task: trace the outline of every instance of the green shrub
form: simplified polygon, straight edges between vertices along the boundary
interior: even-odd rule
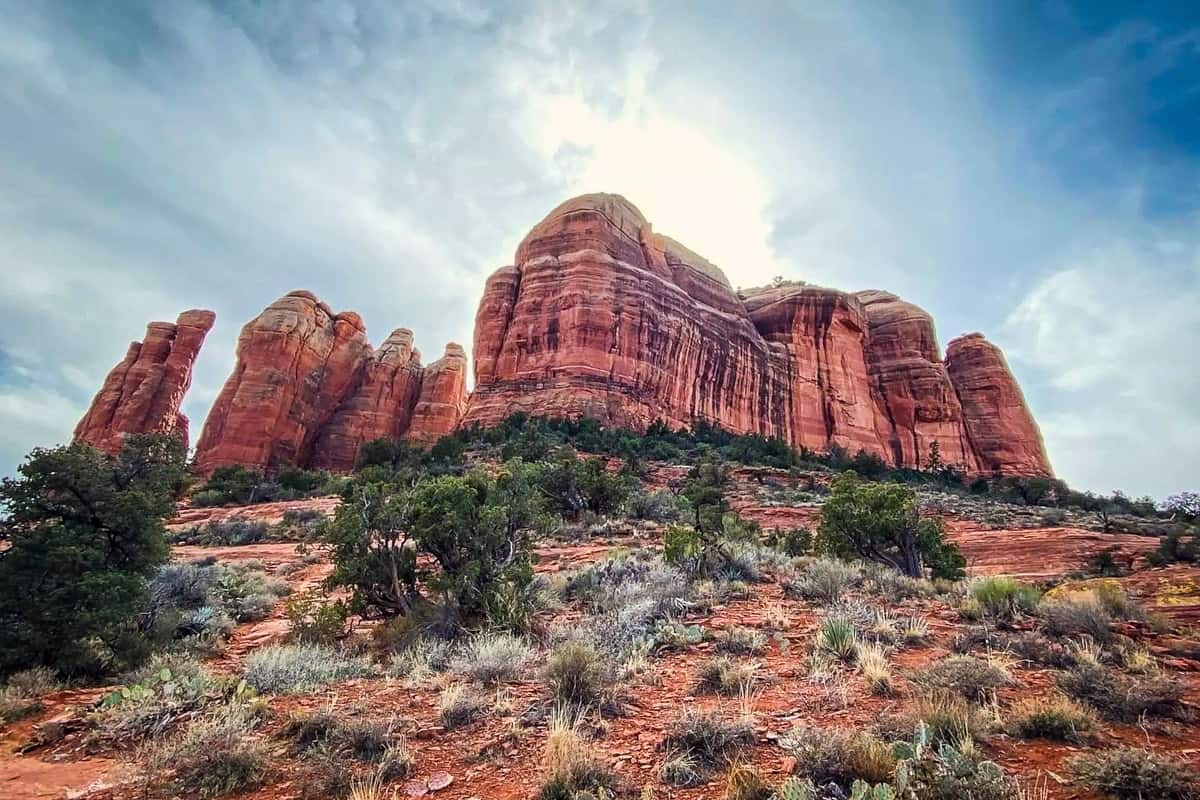
[[[973,583],[970,588],[970,595],[980,606],[984,615],[994,620],[1002,622],[1010,622],[1022,616],[1030,614],[1037,610],[1041,597],[1040,592],[1034,587],[1019,582],[1007,576],[996,576],[981,579]]]
[[[330,602],[315,588],[290,597],[285,605],[285,613],[289,621],[289,633],[292,640],[301,643],[331,645],[343,638],[347,632],[346,627],[349,611],[344,602],[339,600]]]
[[[149,644],[135,623],[148,598],[147,582],[169,555],[163,520],[171,516],[185,477],[184,452],[177,438],[169,436],[130,436],[115,459],[84,444],[32,451],[19,469],[20,478],[5,478],[0,486],[0,506],[7,513],[0,522],[0,540],[8,544],[0,560],[0,676],[30,667],[47,666],[66,676],[119,670],[136,664],[149,651]]]
[[[261,488],[264,483],[264,477],[261,471],[239,465],[218,466],[193,497],[193,504],[199,506],[240,505],[271,500],[273,496],[264,497]]]
[[[1200,795],[1200,776],[1184,762],[1146,750],[1126,747],[1083,754],[1072,759],[1068,764],[1082,784],[1107,797],[1116,800],[1194,800]]]
[[[866,482],[852,472],[844,472],[833,480],[829,497],[824,505],[818,545],[827,552],[844,557],[854,557],[885,564],[913,578],[922,578],[927,564],[934,578],[959,579],[964,576],[965,560],[957,547],[945,541],[941,520],[922,518],[918,510],[915,490],[899,484]]]
[[[305,644],[271,645],[255,651],[247,657],[245,665],[245,679],[248,685],[262,693],[285,694],[306,692],[337,681],[370,676],[375,673],[369,658],[353,656],[325,646]]]

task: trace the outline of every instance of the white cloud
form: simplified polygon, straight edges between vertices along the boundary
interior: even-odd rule
[[[1200,395],[1200,373],[1194,369],[1196,345],[1200,342],[1200,239],[1188,227],[1175,231],[1140,231],[1114,240],[1110,230],[1103,245],[1094,246],[1036,285],[1006,320],[1004,344],[1012,361],[1034,368],[1025,394],[1036,396],[1035,408],[1056,470],[1080,486],[1105,491],[1116,488],[1159,496],[1194,487],[1200,447],[1200,424],[1194,399]]]

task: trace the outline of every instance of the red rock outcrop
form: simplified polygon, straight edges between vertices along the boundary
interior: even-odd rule
[[[466,385],[467,359],[463,347],[456,343],[448,343],[442,358],[426,367],[421,378],[419,398],[411,412],[411,422],[407,429],[407,437],[422,446],[431,444],[439,438],[455,430],[466,409],[468,395]]]
[[[378,438],[399,438],[407,432],[412,421],[413,410],[421,390],[423,374],[419,351],[413,348],[413,331],[402,328],[394,331],[366,361],[357,385],[322,429],[312,453],[311,466],[336,471],[348,471],[353,468],[361,445]]]
[[[514,262],[489,277],[477,312],[474,345],[475,391],[467,395],[466,355],[460,345],[448,344],[444,357],[423,368],[410,331],[398,329],[373,351],[358,314],[333,312],[309,292],[295,291],[279,299],[241,330],[236,367],[208,415],[195,460],[203,473],[225,463],[271,468],[287,465],[350,470],[363,443],[379,437],[406,437],[424,446],[464,424],[492,425],[517,411],[543,416],[593,417],[607,424],[642,429],[658,418],[675,428],[703,420],[736,432],[783,438],[795,447],[873,452],[895,466],[924,466],[935,443],[942,463],[960,465],[972,473],[1051,475],[1040,435],[1000,351],[976,333],[953,341],[943,363],[932,319],[925,311],[889,293],[875,290],[851,293],[793,282],[735,292],[717,267],[672,239],[656,233],[637,208],[621,196],[595,193],[564,202],[533,228],[517,248]],[[110,375],[76,435],[110,448],[118,432],[182,427],[187,423],[176,414],[193,358],[212,320],[183,321],[174,327],[157,322]]]
[[[960,400],[966,429],[972,448],[978,458],[981,471],[1020,475],[1051,475],[1051,469],[1039,430],[1000,349],[978,333],[971,333],[952,340],[946,348],[946,366],[949,377]]]
[[[620,196],[599,194],[573,198],[552,211],[518,246],[514,265],[501,268],[488,279],[475,321],[475,385],[463,422],[490,425],[517,411],[548,416],[590,416],[609,424],[642,428],[658,417],[674,427],[705,419],[733,431],[780,437],[794,445],[822,451],[833,445],[876,453],[895,465],[918,466],[927,462],[934,441],[943,463],[964,465],[968,470],[1050,474],[1046,458],[1032,458],[1027,444],[1000,445],[988,428],[986,400],[973,396],[963,401],[939,352],[932,319],[920,308],[881,291],[850,293],[795,283],[734,293],[719,269],[674,241],[657,233],[633,205]],[[1029,442],[1028,430],[1037,431],[1017,391],[996,407],[1005,427]]]
[[[238,338],[236,367],[211,408],[198,443],[195,460],[198,469],[205,474],[220,465],[239,464],[270,468],[290,464],[307,465],[316,437],[357,382],[361,368],[372,354],[361,319],[352,312],[335,313],[308,291],[294,291],[275,302],[244,326]]]
[[[125,435],[145,433],[175,433],[188,445],[188,419],[179,409],[191,381],[193,365],[208,332],[214,324],[215,313],[205,310],[189,310],[179,315],[176,323],[152,322],[148,325],[144,341],[131,343],[125,357],[108,374],[104,383],[75,429],[73,438],[111,453],[119,452]]]
[[[237,347],[237,364],[208,415],[197,449],[196,467],[203,474],[228,463],[270,469],[292,465],[341,471],[353,469],[361,445],[376,438],[411,438],[425,445],[456,428],[466,403],[466,357],[461,345],[449,344],[443,358],[423,369],[410,329],[397,329],[374,351],[367,342],[365,329],[357,313],[335,313],[308,291],[294,291],[272,304],[242,328]]]
[[[879,439],[890,452],[890,462],[897,465],[920,466],[928,462],[933,442],[937,442],[941,463],[963,465],[970,473],[978,470],[978,460],[970,446],[963,423],[961,406],[939,354],[933,320],[925,311],[886,292],[871,290],[854,295],[862,302],[868,322],[867,366],[876,400]]]

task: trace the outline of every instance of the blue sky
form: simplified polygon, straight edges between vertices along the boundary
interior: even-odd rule
[[[1043,430],[1053,465],[1073,486],[1159,496],[1198,485],[1200,389],[1194,350],[1200,345],[1200,9],[1189,3],[757,3],[679,2],[545,3],[167,0],[156,3],[6,3],[0,37],[0,220],[5,291],[0,296],[0,472],[9,473],[32,446],[65,441],[105,374],[150,319],[170,319],[187,307],[218,311],[185,407],[196,431],[230,367],[238,328],[272,299],[294,288],[310,288],[336,308],[360,311],[375,343],[396,326],[411,327],[428,361],[451,339],[467,343],[484,276],[508,261],[524,232],[562,199],[587,190],[625,193],[664,232],[719,263],[735,285],[759,285],[777,274],[850,290],[878,287],[895,291],[934,314],[942,341],[978,329],[1003,346]]]

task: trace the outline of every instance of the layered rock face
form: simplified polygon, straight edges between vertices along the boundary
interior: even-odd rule
[[[821,451],[833,445],[876,453],[895,466],[923,466],[935,441],[942,463],[961,464],[970,472],[993,471],[1050,474],[1043,452],[1021,445],[1000,446],[985,399],[968,387],[969,400],[959,398],[958,380],[973,386],[972,370],[950,370],[940,359],[933,322],[926,312],[884,291],[849,293],[795,283],[735,293],[719,269],[671,239],[657,234],[633,204],[616,195],[585,195],[562,204],[533,229],[517,249],[514,265],[501,268],[489,278],[475,320],[475,386],[463,422],[490,426],[517,410],[540,415],[590,416],[610,424],[642,428],[658,417],[674,427],[705,419],[733,431],[780,437],[795,445]],[[1002,401],[1005,430],[1037,433],[1017,390],[1015,408]],[[1029,419],[1031,428],[1019,428],[1020,418]]]
[[[126,435],[148,433],[172,433],[180,437],[186,446],[188,442],[188,418],[180,412],[180,406],[191,381],[193,365],[208,332],[214,324],[215,313],[205,310],[192,310],[181,313],[175,323],[153,322],[148,324],[144,341],[131,343],[125,357],[109,373],[86,413],[75,428],[74,438],[110,453],[119,452]]]
[[[408,437],[420,446],[430,445],[439,438],[455,430],[466,409],[468,395],[466,385],[467,359],[463,347],[456,343],[449,343],[442,358],[426,367],[421,380],[419,398],[411,414],[411,423],[407,431]]]
[[[402,328],[394,331],[366,361],[358,383],[321,431],[313,451],[311,466],[338,471],[353,469],[358,451],[362,444],[378,438],[399,438],[407,432],[411,423],[413,410],[422,386],[422,370],[419,351],[413,348],[413,332]]]
[[[235,464],[271,469],[289,465],[345,471],[353,468],[361,444],[380,437],[398,438],[415,434],[424,439],[430,431],[455,429],[465,396],[465,380],[455,384],[452,351],[457,347],[458,374],[465,375],[465,355],[457,344],[447,348],[447,357],[424,370],[410,330],[397,328],[377,350],[368,345],[362,319],[353,312],[335,313],[309,291],[294,291],[279,299],[243,327],[237,345],[237,364],[210,411],[196,449],[197,470],[207,474],[220,465]]]
[[[947,345],[946,366],[961,403],[964,421],[973,450],[976,454],[982,471],[1031,476],[1051,474],[1051,468],[1039,430],[1000,349],[976,332],[954,339]]]

